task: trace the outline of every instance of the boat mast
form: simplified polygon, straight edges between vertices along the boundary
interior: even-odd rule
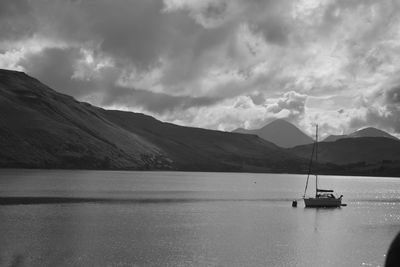
[[[311,174],[312,169],[312,165],[315,149],[316,145],[315,141],[312,148],[312,151],[309,164],[308,172],[305,188],[303,196],[303,198],[305,198],[308,185],[309,179],[310,174]]]
[[[317,165],[318,163],[318,123],[316,126],[316,141],[315,145],[316,149],[315,154],[315,161]],[[316,198],[318,194],[318,173],[319,172],[315,171],[316,181]],[[316,165],[316,167],[315,170],[317,167]]]

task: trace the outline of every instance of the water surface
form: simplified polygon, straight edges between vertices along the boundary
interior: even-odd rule
[[[0,206],[0,266],[383,266],[386,251],[392,239],[400,229],[400,179],[393,178],[343,177],[323,176],[319,181],[324,188],[331,187],[344,196],[344,201],[349,206],[336,209],[306,209],[301,201],[296,209],[291,207],[291,200],[302,196],[306,176],[300,175],[162,172],[96,171],[0,170],[0,198],[19,197],[40,200],[34,204],[9,204]],[[52,199],[44,202],[40,199]]]

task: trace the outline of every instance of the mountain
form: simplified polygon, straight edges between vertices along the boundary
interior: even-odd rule
[[[330,135],[324,139],[323,142],[332,142],[336,141],[340,139],[346,138],[349,136],[345,135]]]
[[[371,137],[381,137],[388,138],[396,140],[398,140],[399,139],[381,130],[371,127],[367,127],[354,132],[348,135],[331,135],[324,139],[324,142],[332,142],[336,141],[340,139],[349,138]]]
[[[398,140],[382,137],[360,137],[358,138],[347,138],[338,140],[334,142],[324,142],[318,143],[318,161],[324,163],[331,163],[340,165],[353,164],[362,162],[366,164],[372,164],[395,161],[400,161],[400,141]],[[313,145],[302,145],[287,150],[300,157],[306,158],[310,158]]]
[[[133,134],[106,120],[99,109],[86,103],[79,102],[69,96],[58,93],[45,85],[23,73],[14,71],[0,70],[0,166],[14,167],[67,168],[131,168],[135,169],[142,168],[146,163],[152,166],[169,167],[168,159],[157,146],[153,145],[142,137]]]
[[[255,135],[232,133],[180,126],[159,121],[152,117],[138,113],[102,109],[76,100],[70,96],[56,92],[39,81],[21,72],[0,70],[0,167],[105,169],[212,171],[279,172],[302,173],[306,171],[313,144],[284,149]],[[341,138],[335,142],[319,142],[319,167],[321,173],[355,175],[400,176],[400,141],[394,138],[378,137]],[[297,128],[281,119],[259,130],[266,133],[299,139],[295,134]],[[354,136],[370,134],[374,131],[360,131]],[[308,137],[308,143],[313,141]]]
[[[112,169],[157,169],[211,171],[296,171],[305,161],[270,143],[256,136],[246,135],[179,126],[162,122],[143,114],[128,112],[107,110],[78,101],[71,97],[57,92],[22,72],[0,70],[0,167],[57,168]]]
[[[246,134],[254,134],[260,137],[281,147],[286,148],[307,144],[313,143],[313,139],[304,133],[292,124],[282,119],[278,119],[274,121],[259,129],[250,130],[246,130],[242,128],[239,128],[233,131],[234,132]]]
[[[253,135],[245,135],[197,128],[177,126],[173,124],[161,122],[149,116],[130,112],[114,111],[103,110],[103,115],[110,121],[131,132],[140,136],[146,136],[147,140],[161,148],[164,151],[168,152],[168,156],[175,162],[178,169],[202,170],[208,166],[212,166],[212,169],[217,170],[223,165],[230,166],[233,170],[239,167],[246,169],[257,166],[264,168],[264,170],[284,169],[289,167],[291,163],[298,166],[299,164],[298,158],[291,155],[277,146],[258,137]]]
[[[397,138],[381,130],[372,127],[368,127],[360,130],[356,131],[349,135],[349,137],[353,138],[368,137],[383,137],[398,140]]]

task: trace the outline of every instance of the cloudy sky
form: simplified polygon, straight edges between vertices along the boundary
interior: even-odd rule
[[[271,0],[34,0],[0,0],[0,67],[24,71],[59,91],[101,107],[146,113],[162,120],[184,125],[229,131],[239,127],[251,129],[260,127],[277,118],[285,118],[311,134],[313,123],[319,123],[323,133],[342,134],[367,126],[378,127],[396,135],[400,135],[400,1],[380,1],[358,0],[329,1],[307,0],[299,1]]]

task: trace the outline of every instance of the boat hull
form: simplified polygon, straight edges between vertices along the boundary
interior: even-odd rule
[[[340,207],[341,205],[341,198],[304,198],[305,207]]]

